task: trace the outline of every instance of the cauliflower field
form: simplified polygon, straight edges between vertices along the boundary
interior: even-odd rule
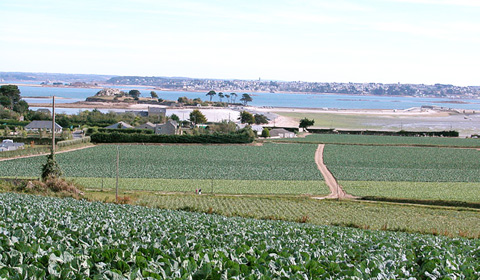
[[[425,235],[374,231],[273,221],[267,221],[146,208],[137,206],[94,203],[76,200],[3,193],[0,197],[0,277],[10,279],[165,279],[392,279],[477,279],[480,275],[480,241],[457,238],[448,238]]]

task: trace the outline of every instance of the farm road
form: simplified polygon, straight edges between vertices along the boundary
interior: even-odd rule
[[[346,193],[330,171],[328,169],[323,160],[323,153],[325,144],[319,144],[315,154],[315,161],[319,170],[322,174],[326,183],[329,188],[331,193],[325,197],[312,197],[316,199],[333,198],[340,198],[338,199],[347,198],[357,198]]]

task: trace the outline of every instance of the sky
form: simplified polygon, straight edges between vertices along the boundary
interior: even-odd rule
[[[81,0],[0,0],[0,71],[156,76],[226,79],[251,79],[318,82],[357,82],[446,84],[480,86],[480,0],[233,0],[167,0]]]

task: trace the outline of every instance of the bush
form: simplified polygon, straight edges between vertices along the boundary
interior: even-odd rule
[[[99,132],[91,135],[91,141],[95,143],[250,143],[254,141],[254,137],[246,131],[239,133],[230,133],[226,134],[218,133],[194,135],[165,135],[133,134],[116,132],[110,133],[105,133]]]
[[[268,128],[263,128],[261,135],[261,136],[265,138],[270,137],[270,134]]]

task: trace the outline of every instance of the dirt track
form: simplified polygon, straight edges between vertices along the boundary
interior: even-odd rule
[[[323,153],[325,145],[323,144],[319,144],[315,154],[315,161],[319,170],[322,174],[326,183],[329,188],[331,193],[327,196],[323,197],[314,197],[315,199],[336,198],[340,199],[349,198],[351,199],[356,197],[346,193],[330,171],[329,171],[327,167],[323,161]]]

